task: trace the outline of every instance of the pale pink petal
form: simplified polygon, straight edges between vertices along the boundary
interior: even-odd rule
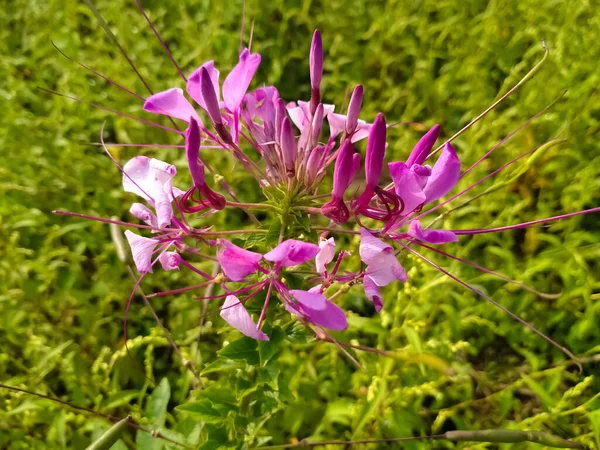
[[[123,177],[123,186],[125,191],[138,194],[156,208],[158,225],[160,227],[164,227],[169,225],[173,216],[173,212],[171,203],[173,199],[173,194],[172,179],[176,173],[176,168],[172,165],[156,159],[150,159],[144,156],[137,156],[127,162],[123,168],[124,172]]]
[[[293,266],[304,263],[316,256],[319,251],[319,246],[315,244],[294,240],[287,240],[280,244],[274,249],[264,255],[264,258],[269,261],[276,262],[278,266]]]
[[[432,172],[424,189],[427,204],[437,200],[445,195],[454,188],[458,181],[460,176],[460,162],[455,151],[450,143],[446,143],[441,155],[433,167]]]
[[[214,61],[211,60],[202,65],[195,71],[192,74],[189,78],[186,86],[186,90],[190,97],[205,110],[208,108],[202,94],[201,75],[201,71],[203,68],[207,71],[218,101],[220,99],[219,72],[214,66]],[[199,124],[202,127],[201,121]]]
[[[238,298],[233,295],[228,295],[221,309],[220,315],[227,323],[238,330],[243,334],[251,338],[268,342],[269,338],[264,332],[259,329],[252,319],[250,315]]]
[[[154,250],[159,243],[157,240],[143,237],[136,234],[128,230],[124,233],[131,248],[134,263],[141,274],[146,273],[152,273],[152,255]]]
[[[127,162],[123,168],[124,173],[122,179],[123,187],[125,191],[137,194],[153,205],[154,205],[154,200],[151,195],[151,191],[155,188],[153,183],[150,182],[150,158],[143,156],[136,156]]]
[[[417,220],[413,220],[410,224],[408,232],[409,235],[421,241],[436,244],[443,244],[451,242],[458,242],[458,236],[454,232],[447,230],[439,230],[423,229],[421,223]]]
[[[155,214],[148,208],[144,205],[140,203],[133,203],[129,211],[134,216],[143,221],[154,228],[159,228],[157,218]]]
[[[290,118],[296,127],[301,131],[302,131],[309,122],[308,117],[306,117],[304,111],[300,106],[296,106],[292,103],[293,106],[287,105],[287,111]]]
[[[383,305],[382,299],[379,288],[375,282],[369,277],[365,276],[363,281],[365,294],[368,299],[372,301],[377,312],[378,312],[382,309]]]
[[[404,282],[407,280],[407,275],[405,270],[397,260],[392,249],[391,248],[385,250],[372,260],[372,262],[368,265],[365,273],[379,286],[385,286],[397,280]]]
[[[180,119],[189,123],[190,117],[194,117],[200,124],[202,123],[193,107],[183,94],[182,89],[177,88],[173,88],[166,91],[155,94],[149,97],[145,102],[143,107],[145,111],[158,114],[162,114]]]
[[[319,252],[315,258],[317,273],[323,274],[326,270],[326,265],[330,263],[333,259],[335,255],[335,242],[333,237],[328,239],[320,239],[319,246]]]
[[[370,132],[372,124],[370,124],[364,121],[359,119],[358,121],[358,125],[356,130],[352,137],[351,142],[354,143],[366,138],[367,138]]]
[[[341,114],[332,113],[327,115],[327,119],[329,124],[330,130],[330,138],[335,139],[341,132],[345,130],[347,118],[346,116]]]
[[[261,56],[258,54],[251,54],[249,50],[245,49],[240,55],[238,64],[234,68],[227,76],[223,84],[223,99],[226,106],[230,112],[236,112],[239,108],[255,73],[261,61]]]
[[[365,228],[361,228],[361,236],[359,250],[360,257],[363,262],[367,264],[372,264],[381,253],[386,250],[393,250],[391,246],[376,238],[367,230]]]
[[[217,252],[217,258],[226,276],[233,281],[241,281],[249,274],[257,271],[259,267],[259,262],[262,258],[262,255],[241,248],[224,239],[218,239],[216,244],[220,247]]]
[[[181,256],[176,252],[163,252],[159,257],[159,261],[164,270],[168,271],[173,270],[179,270],[179,265],[182,261]]]

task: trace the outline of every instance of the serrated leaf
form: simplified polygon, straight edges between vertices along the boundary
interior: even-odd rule
[[[216,372],[223,371],[228,371],[245,368],[246,364],[244,361],[220,358],[208,365],[202,370],[201,375],[204,375]]]
[[[190,402],[177,406],[176,410],[190,415],[198,420],[201,420],[205,422],[217,422],[223,419],[224,415],[218,409],[214,407],[211,401],[207,399],[203,399]]]
[[[232,342],[224,348],[217,352],[219,356],[230,359],[237,360],[245,359],[250,365],[255,365],[259,363],[260,359],[257,349],[257,344],[256,340],[246,337],[244,337]]]
[[[265,237],[265,245],[270,249],[274,248],[278,243],[281,230],[281,222],[278,220],[274,220],[270,225],[267,233]]]
[[[280,327],[276,326],[271,331],[267,333],[269,336],[269,341],[260,341],[258,345],[259,346],[259,350],[261,362],[261,365],[264,366],[275,356],[281,347],[281,342],[285,339],[285,334]]]

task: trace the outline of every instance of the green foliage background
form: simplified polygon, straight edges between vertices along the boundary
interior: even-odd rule
[[[28,389],[120,417],[131,414],[143,425],[195,448],[288,443],[307,437],[313,440],[390,438],[442,432],[453,429],[509,428],[543,430],[593,446],[600,445],[600,301],[600,221],[597,215],[572,219],[548,227],[463,239],[445,249],[546,292],[563,292],[557,300],[542,299],[452,261],[430,256],[586,359],[582,374],[557,351],[503,313],[415,259],[404,258],[412,281],[386,290],[384,311],[376,316],[356,287],[340,303],[349,313],[350,329],[336,336],[346,341],[399,352],[396,359],[365,353],[355,354],[365,369],[357,370],[332,344],[311,342],[303,331],[284,319],[275,323],[273,344],[256,347],[213,315],[199,327],[200,305],[189,295],[154,300],[153,305],[188,358],[202,373],[203,386],[195,389],[192,376],[172,350],[146,307],[137,299],[130,314],[129,343],[135,362],[124,353],[121,321],[133,281],[118,258],[107,225],[51,215],[53,208],[126,219],[131,196],[121,191],[119,173],[94,143],[104,121],[107,142],[175,143],[175,138],[164,132],[36,89],[45,86],[146,119],[139,102],[87,73],[55,52],[51,39],[67,54],[145,96],[144,88],[83,3],[75,0],[14,0],[1,5],[0,26],[0,382]],[[445,227],[500,226],[598,206],[600,178],[599,19],[597,1],[526,0],[322,1],[247,0],[246,31],[254,20],[253,49],[264,55],[255,83],[275,84],[285,99],[309,98],[308,53],[313,28],[322,29],[326,51],[324,88],[326,101],[340,105],[355,83],[365,84],[365,119],[382,110],[388,119],[441,124],[445,138],[453,134],[522,77],[542,57],[541,40],[547,40],[551,57],[534,79],[455,143],[462,160],[468,165],[533,114],[568,90],[558,104],[502,147],[460,184],[464,187],[519,154],[545,142],[560,131],[567,141],[544,151],[475,190],[476,194],[498,182],[509,181],[503,188],[446,217]],[[210,58],[226,73],[237,60],[242,2],[149,0],[143,3],[186,74]],[[0,388],[0,447],[14,449],[83,449],[109,427],[109,421],[44,400]],[[183,84],[131,0],[98,0],[96,4],[154,91]],[[114,450],[178,448],[144,433],[126,430]],[[390,132],[390,156],[405,157],[423,131],[401,125]],[[142,285],[147,292],[193,283],[188,273],[158,273]],[[245,181],[243,173],[230,170],[230,161],[216,151],[211,160],[233,187]],[[499,448],[488,444],[412,443],[402,448]],[[162,149],[151,154],[183,166],[182,152]],[[221,215],[222,225],[237,226],[243,217],[230,213]],[[113,149],[122,162],[137,153],[134,149]],[[534,444],[506,445],[506,448],[542,448]]]

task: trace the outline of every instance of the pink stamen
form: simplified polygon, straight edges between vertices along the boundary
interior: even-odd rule
[[[562,215],[526,222],[518,224],[501,227],[477,229],[459,230],[450,230],[459,235],[471,235],[489,233],[518,229],[526,228],[537,224],[550,222],[586,214],[600,212],[600,207],[590,209]]]
[[[474,293],[480,296],[518,321],[535,333],[575,361],[578,361],[575,355],[569,350],[544,334],[528,322],[521,318],[517,315],[485,294],[452,274],[414,250],[407,245],[400,241],[397,241],[401,246],[444,274]]]

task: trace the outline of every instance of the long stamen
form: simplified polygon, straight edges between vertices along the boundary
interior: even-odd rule
[[[114,224],[122,226],[142,229],[146,229],[163,232],[181,232],[181,229],[165,228],[158,228],[151,226],[147,225],[135,224],[127,222],[88,215],[68,211],[58,210],[53,210],[52,213],[59,215],[72,216],[110,224]]]
[[[482,292],[452,274],[405,244],[401,241],[397,241],[401,246],[444,274],[460,284],[469,290],[480,296],[518,321],[558,349],[575,361],[579,361],[577,357],[572,352],[549,337],[540,331],[528,322],[521,318],[517,315]]]
[[[600,207],[599,207],[589,209],[557,216],[516,224],[502,227],[478,229],[456,230],[451,230],[458,235],[471,235],[489,233],[518,229],[527,228],[534,225],[560,220],[581,215],[600,212]]]
[[[104,142],[104,135],[105,121],[101,128],[100,136],[100,140],[103,148],[105,152],[109,157],[113,163],[117,166],[120,172],[125,176],[145,195],[150,199],[154,200],[132,177],[126,173],[124,169],[109,151]]]
[[[137,121],[141,123],[165,130],[174,133],[179,134],[183,134],[182,132],[176,129],[168,127],[143,119],[132,116],[97,104],[85,101],[81,99],[49,89],[42,87],[38,86],[38,89],[48,93],[62,97],[84,104],[121,116],[130,119]]]
[[[511,160],[489,174],[479,180],[467,188],[451,197],[445,201],[422,213],[413,218],[413,220],[417,220],[439,209],[450,202],[468,192],[486,180],[492,177],[514,163],[527,156],[534,153],[551,142],[562,142],[566,140],[557,138],[548,141],[541,145],[536,147],[530,151],[526,152]],[[410,217],[408,216],[401,221],[404,222]]]
[[[107,77],[98,72],[92,68],[72,58],[67,55],[52,41],[51,42],[54,47],[62,56],[71,61],[90,72],[127,93],[137,98],[142,101],[146,100],[145,98],[123,86]]]
[[[264,319],[271,295],[273,286],[273,282],[270,282],[264,304],[257,324],[257,328],[261,328],[262,323]]]
[[[556,99],[533,116],[504,138],[495,146],[486,153],[468,168],[461,174],[460,178],[464,177],[480,163],[487,158],[505,142],[518,132],[543,114],[557,103],[566,93],[566,90]]]
[[[175,60],[163,39],[161,37],[146,13],[142,5],[140,0],[136,0],[139,9],[150,27],[161,44],[166,53],[171,61],[178,71],[180,75],[187,84],[187,80],[188,81],[182,70]]]
[[[557,299],[562,294],[547,294],[539,291],[524,284],[499,273],[491,270],[472,262],[447,253],[434,247],[432,247],[416,240],[410,240],[411,243],[415,244],[428,249],[434,252],[473,267],[481,271],[499,278],[546,299]]]
[[[192,290],[208,286],[215,283],[213,278],[212,280],[198,284],[168,291],[159,292],[150,294],[147,295],[147,298],[157,297],[161,297],[165,296],[174,295]]]
[[[541,60],[515,85],[506,93],[483,112],[475,118],[468,124],[437,148],[430,153],[426,160],[428,160],[442,149],[446,143],[449,143],[461,135],[495,108],[530,79],[530,78],[534,76],[546,60],[549,54],[549,51],[544,40],[542,44],[544,50],[544,54]]]

